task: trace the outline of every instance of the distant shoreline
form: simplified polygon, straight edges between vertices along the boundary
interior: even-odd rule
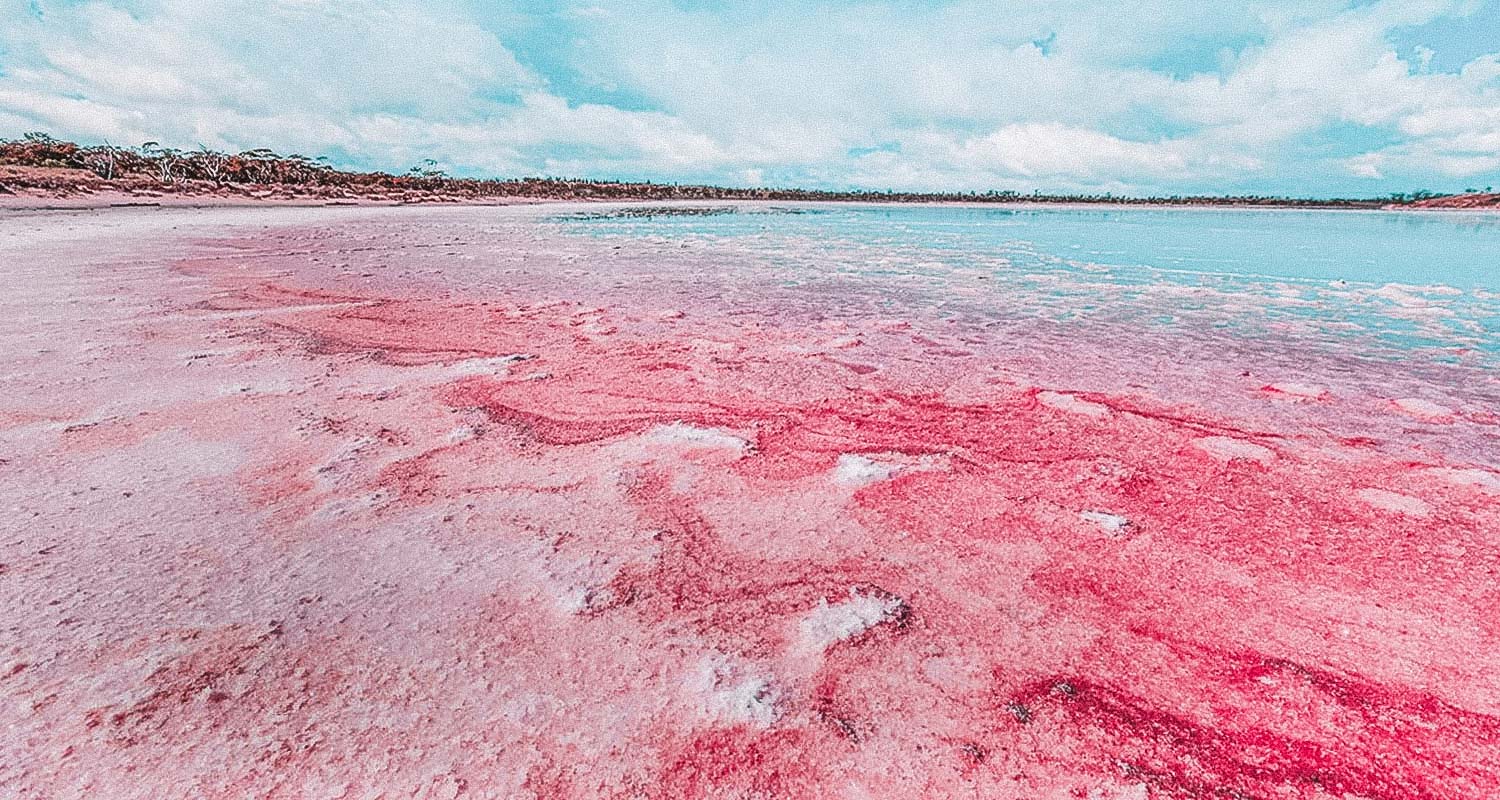
[[[439,170],[415,168],[406,174],[348,172],[300,155],[283,156],[261,149],[231,155],[207,150],[184,152],[152,145],[135,148],[79,145],[35,133],[18,140],[0,140],[0,207],[30,207],[39,201],[82,207],[101,207],[123,203],[170,205],[235,205],[244,203],[385,205],[420,204],[496,205],[553,201],[599,201],[644,202],[692,201],[851,202],[878,204],[960,204],[992,207],[1207,208],[1369,210],[1454,209],[1475,211],[1500,209],[1500,194],[1436,195],[1425,192],[1381,198],[1299,198],[1272,196],[1191,196],[1135,197],[1004,192],[890,192],[752,188],[551,178],[479,179],[451,177]]]
[[[1471,213],[1488,214],[1500,213],[1500,206],[1463,207],[1402,204],[1371,205],[1286,203],[1206,203],[1075,201],[1017,199],[1012,201],[839,199],[835,200],[799,199],[794,200],[727,198],[720,199],[632,197],[592,198],[542,197],[521,196],[454,198],[329,198],[289,195],[256,196],[174,193],[141,195],[113,190],[80,190],[62,193],[51,190],[31,191],[25,189],[0,194],[0,211],[57,212],[146,210],[156,208],[203,209],[275,207],[298,208],[387,208],[407,206],[501,207],[547,205],[659,205],[672,208],[712,205],[760,205],[782,203],[861,206],[950,207],[982,209],[1136,211],[1164,210],[1187,211],[1290,211]]]
[[[656,184],[622,184],[530,178],[518,189],[489,193],[458,190],[443,186],[374,185],[328,191],[326,187],[303,184],[214,184],[198,181],[184,181],[163,186],[140,181],[107,181],[59,168],[26,168],[23,173],[0,162],[0,207],[32,206],[39,202],[74,208],[93,208],[123,205],[144,206],[223,206],[272,204],[322,206],[337,205],[364,206],[424,204],[479,205],[510,205],[546,202],[711,203],[745,202],[852,203],[875,205],[944,205],[984,207],[1202,208],[1365,210],[1414,207],[1377,200],[1324,200],[1265,198],[1098,198],[1055,195],[976,196],[940,193],[855,193],[794,190],[750,190]]]

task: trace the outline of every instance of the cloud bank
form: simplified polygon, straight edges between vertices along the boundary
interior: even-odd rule
[[[1205,4],[1183,0],[1016,2],[719,3],[654,0],[585,3],[541,2],[503,9],[479,0],[112,0],[0,0],[0,136],[36,130],[83,140],[239,149],[258,146],[332,157],[337,164],[400,170],[430,156],[455,173],[504,176],[544,174],[843,188],[1373,194],[1417,188],[1452,190],[1500,182],[1500,43],[1475,31],[1500,31],[1500,0],[1282,1]]]

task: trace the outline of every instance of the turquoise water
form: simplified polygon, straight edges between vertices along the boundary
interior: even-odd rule
[[[785,236],[808,236],[876,245],[911,246],[970,255],[1007,254],[1025,247],[1041,257],[1111,266],[1331,282],[1392,283],[1500,291],[1500,214],[1469,213],[1266,210],[1008,208],[962,206],[768,206],[713,214],[611,217],[607,213],[572,215],[569,222],[597,233],[642,236],[699,236],[746,237],[774,233]]]
[[[1336,344],[1358,339],[1361,352],[1395,358],[1425,350],[1428,358],[1448,360],[1465,351],[1500,355],[1500,215],[1469,213],[1268,210],[1016,208],[973,206],[744,204],[716,206],[609,206],[552,216],[563,232],[619,239],[623,246],[670,260],[674,247],[692,247],[696,258],[720,258],[727,269],[776,274],[792,285],[837,276],[870,282],[924,280],[939,289],[989,293],[972,304],[1064,319],[1107,318],[1134,324],[1268,331]]]

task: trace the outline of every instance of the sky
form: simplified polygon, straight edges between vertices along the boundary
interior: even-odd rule
[[[672,0],[530,0],[0,0],[0,138],[37,130],[79,141],[239,150],[260,147],[329,158],[340,167],[402,171],[430,157],[452,174],[503,177],[538,175],[843,189],[1113,192],[1118,194],[1249,193],[1343,196],[1500,187],[1500,0],[1127,0],[823,2]]]

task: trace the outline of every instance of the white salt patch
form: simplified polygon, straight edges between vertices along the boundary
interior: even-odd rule
[[[1411,308],[1429,306],[1442,301],[1435,300],[1421,295],[1426,294],[1436,294],[1447,295],[1462,294],[1461,290],[1452,289],[1448,287],[1426,286],[1409,286],[1397,284],[1387,284],[1371,292],[1373,295],[1386,299],[1399,306]]]
[[[777,692],[770,680],[734,663],[726,655],[715,653],[703,659],[692,672],[685,676],[684,687],[699,702],[701,709],[712,719],[723,724],[749,724],[762,728],[769,727],[778,717],[776,708]]]
[[[1198,438],[1194,443],[1197,447],[1222,460],[1231,461],[1237,459],[1251,460],[1261,463],[1269,463],[1274,457],[1274,453],[1271,449],[1237,438],[1218,436]]]
[[[1098,511],[1084,511],[1079,513],[1079,517],[1083,520],[1097,525],[1112,537],[1118,535],[1131,524],[1129,519],[1121,515]]]
[[[906,461],[887,461],[877,460],[861,454],[842,454],[832,472],[832,480],[839,485],[858,488],[906,473],[949,469],[947,456],[925,454],[915,459],[896,452],[886,456]]]
[[[763,679],[748,679],[724,688],[713,695],[711,707],[720,719],[751,723],[763,728],[772,724],[776,718],[774,689],[769,682]]]
[[[839,458],[833,472],[833,480],[840,485],[858,487],[888,479],[901,470],[901,465],[879,462],[859,454],[843,454]]]
[[[1327,392],[1326,388],[1318,385],[1293,382],[1282,382],[1269,385],[1271,389],[1284,394],[1306,398],[1320,398]]]
[[[1451,417],[1455,414],[1452,409],[1430,401],[1418,398],[1402,398],[1394,400],[1393,404],[1403,411],[1414,416],[1426,419],[1438,419]]]
[[[1371,292],[1376,296],[1381,297],[1399,305],[1407,306],[1423,304],[1425,301],[1411,294],[1395,284],[1387,284]]]
[[[476,429],[471,426],[465,425],[461,425],[449,431],[445,439],[450,443],[456,444],[474,439],[477,435]]]
[[[1435,468],[1429,471],[1456,485],[1473,487],[1500,492],[1500,476],[1487,470],[1474,468],[1465,469],[1447,468]]]
[[[749,449],[751,445],[747,440],[722,429],[706,428],[695,426],[681,422],[675,422],[667,425],[658,425],[647,432],[645,437],[658,442],[696,448],[721,449],[742,453]]]
[[[1361,500],[1377,508],[1398,513],[1421,517],[1427,516],[1431,510],[1428,504],[1417,498],[1377,488],[1366,488],[1358,490],[1355,494]]]
[[[1037,399],[1043,404],[1055,409],[1089,416],[1098,417],[1106,416],[1110,409],[1105,405],[1084,400],[1073,395],[1048,391],[1042,391],[1037,394]]]
[[[449,374],[455,376],[464,376],[498,374],[507,374],[511,364],[536,358],[531,354],[512,354],[498,357],[486,357],[466,359],[450,363],[446,367],[445,371]]]
[[[553,597],[557,607],[564,615],[569,616],[581,614],[589,609],[589,588],[585,586],[570,586],[556,593]]]
[[[874,626],[890,620],[903,604],[896,597],[883,597],[862,594],[851,588],[848,600],[830,605],[825,598],[798,623],[799,649],[805,652],[821,652],[834,644],[851,638]]]
[[[194,311],[193,316],[198,319],[216,320],[285,315],[313,311],[325,311],[358,308],[372,305],[377,301],[362,301],[360,302],[297,305],[220,311]]]

